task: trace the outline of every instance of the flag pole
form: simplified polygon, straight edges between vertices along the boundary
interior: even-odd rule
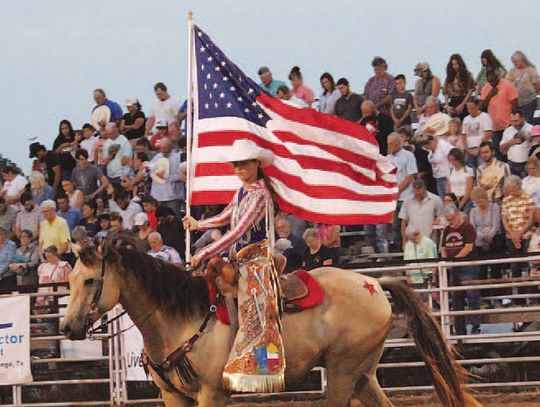
[[[186,216],[191,216],[191,163],[192,159],[191,155],[193,132],[193,114],[192,110],[193,104],[192,71],[193,45],[194,40],[193,35],[193,13],[190,9],[188,13],[188,51],[187,64],[188,68],[187,77],[187,115],[186,117],[187,123],[186,145],[187,149],[186,158],[187,164],[186,187]],[[186,230],[185,237],[185,254],[186,262],[189,262],[191,258],[190,245],[191,247],[191,234],[189,230]]]

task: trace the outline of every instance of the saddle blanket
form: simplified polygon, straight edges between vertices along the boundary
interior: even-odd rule
[[[313,308],[323,303],[325,294],[323,289],[317,279],[304,270],[299,270],[292,273],[280,277],[280,281],[284,299],[283,311],[287,313],[299,312],[305,309]],[[216,316],[219,321],[229,326],[230,324],[227,308],[224,302],[220,302],[217,306]],[[215,296],[218,291],[215,284],[209,284],[209,293],[212,299],[216,297]]]

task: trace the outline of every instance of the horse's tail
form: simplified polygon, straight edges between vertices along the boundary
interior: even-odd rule
[[[425,363],[434,384],[435,389],[444,407],[476,407],[481,405],[467,390],[463,384],[467,374],[463,368],[455,361],[453,347],[447,345],[439,324],[432,315],[429,309],[414,291],[401,281],[383,279],[379,280],[383,289],[389,291],[396,307],[396,311],[405,313],[408,318],[408,328],[413,337],[418,350]]]

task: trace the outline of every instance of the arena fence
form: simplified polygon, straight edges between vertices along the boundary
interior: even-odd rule
[[[443,331],[450,342],[458,347],[462,356],[459,362],[469,369],[474,366],[477,370],[472,372],[480,376],[483,368],[487,371],[503,368],[514,374],[498,375],[498,379],[482,378],[470,384],[472,388],[501,391],[514,388],[518,389],[540,387],[540,376],[534,374],[534,367],[540,365],[540,324],[535,324],[540,318],[539,292],[540,280],[525,276],[517,279],[505,278],[499,280],[473,281],[461,286],[449,286],[448,275],[455,267],[466,266],[507,265],[511,263],[540,262],[540,255],[525,257],[462,262],[439,261],[400,266],[364,268],[351,271],[379,277],[384,276],[404,278],[408,270],[431,269],[438,282],[437,286],[432,286],[429,279],[426,288],[416,290],[426,299],[435,316],[440,320]],[[60,371],[70,364],[84,362],[99,364],[103,377],[94,374],[87,377],[40,380],[27,385],[11,386],[11,394],[6,397],[9,402],[3,402],[0,406],[78,406],[123,405],[151,402],[160,402],[159,398],[138,399],[128,392],[125,361],[122,343],[122,335],[114,336],[121,328],[118,321],[108,326],[107,331],[94,336],[94,341],[103,342],[101,355],[82,358],[74,357],[48,357],[32,360],[32,367],[48,365],[49,369]],[[398,317],[395,322],[397,326],[385,343],[386,351],[378,372],[384,390],[389,393],[402,392],[429,392],[434,388],[422,374],[424,364],[414,352],[414,341],[406,335],[403,321]],[[23,388],[62,388],[86,385],[107,387],[107,391],[94,400],[90,399],[66,401],[60,398],[55,402],[48,397],[46,402],[33,399]],[[488,303],[497,302],[504,298],[515,302],[511,307],[483,307],[478,310],[451,310],[450,297],[454,291],[481,290],[483,300]],[[476,334],[458,335],[451,330],[453,318],[479,315],[483,318],[482,327],[498,327],[503,329]],[[53,321],[57,324],[63,312],[61,304],[57,312],[45,314],[31,314],[31,321]],[[320,376],[320,389],[292,393],[323,395],[327,386],[324,368],[316,368],[314,372]],[[32,335],[31,346],[46,341],[60,342],[66,339],[56,333],[44,336]],[[108,319],[116,316],[121,311],[118,306],[108,314]],[[50,293],[56,298],[66,296],[65,292]],[[41,292],[32,295],[32,297],[44,296]],[[438,296],[439,308],[435,305]],[[90,367],[88,373],[95,369]],[[505,348],[511,351],[502,352]]]

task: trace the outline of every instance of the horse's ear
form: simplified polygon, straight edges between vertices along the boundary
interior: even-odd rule
[[[109,249],[109,243],[107,239],[102,239],[102,240],[97,248],[96,253],[98,256],[99,257],[103,259],[104,258],[107,256]]]

